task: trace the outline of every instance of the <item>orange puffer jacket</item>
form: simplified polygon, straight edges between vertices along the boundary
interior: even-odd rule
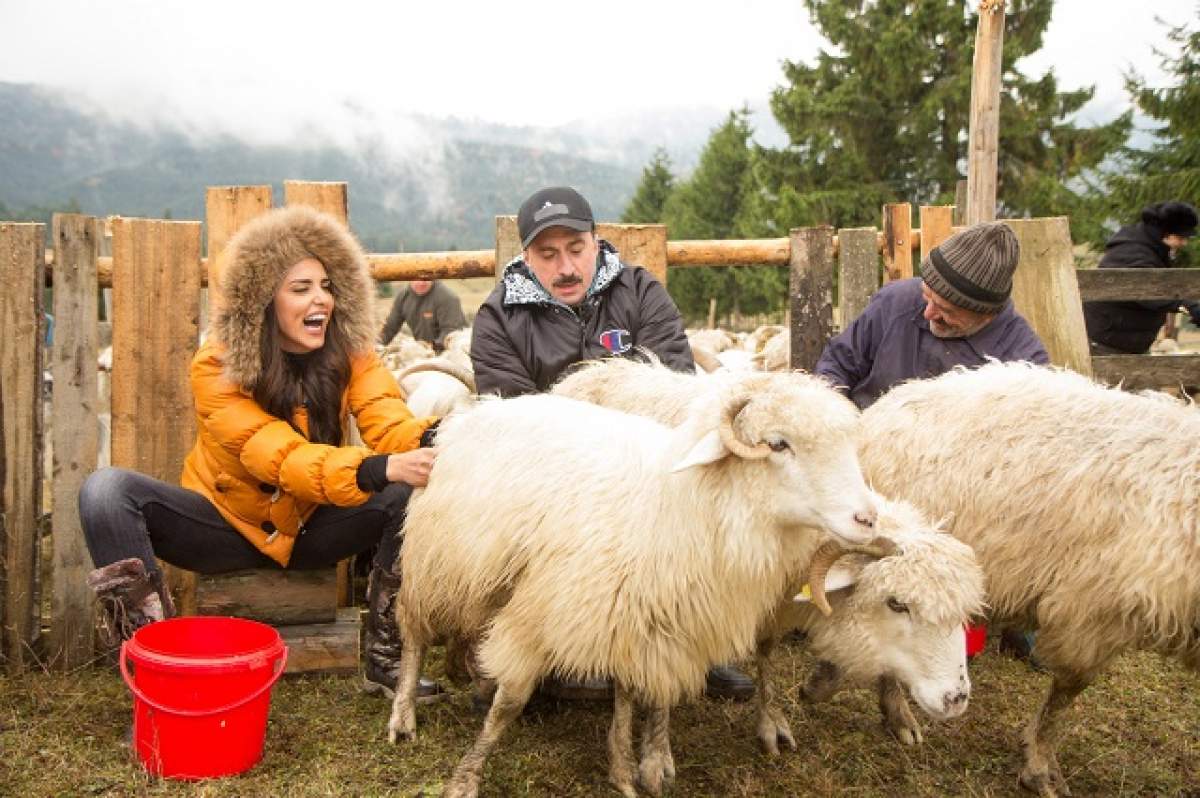
[[[265,554],[286,568],[297,534],[318,505],[356,506],[370,497],[358,488],[355,475],[362,460],[373,453],[399,453],[418,448],[421,435],[436,418],[415,418],[402,400],[396,381],[372,351],[351,357],[351,378],[342,400],[342,415],[353,414],[367,448],[311,443],[286,421],[268,414],[247,391],[229,380],[223,372],[223,346],[211,340],[199,349],[191,364],[190,378],[199,429],[197,442],[185,461],[181,485],[206,497],[235,528]],[[303,408],[298,408],[293,420],[298,428],[307,432],[307,417]]]

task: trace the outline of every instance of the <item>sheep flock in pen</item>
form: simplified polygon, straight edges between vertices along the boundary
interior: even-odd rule
[[[695,574],[675,586],[705,627],[707,650],[659,652],[664,661],[630,657],[617,669],[622,651],[603,643],[614,639],[611,626],[596,632],[590,649],[580,644],[590,612],[567,624],[575,597],[520,603],[522,580],[563,580],[574,558],[588,588],[627,598],[636,580],[601,579],[596,550],[580,547],[577,515],[558,519],[572,542],[557,562],[537,548],[548,570],[534,575],[526,548],[530,526],[554,540],[554,527],[540,505],[512,507],[526,481],[495,479],[541,461],[545,441],[560,437],[543,431],[559,406],[535,415],[527,434],[539,443],[510,451],[512,466],[439,464],[439,476],[492,483],[499,494],[481,493],[458,522],[450,522],[451,500],[415,497],[403,564],[424,580],[453,571],[488,587],[452,611],[410,591],[400,609],[403,625],[420,629],[417,650],[448,639],[478,646],[481,674],[495,678],[511,657],[527,669],[516,682],[524,686],[547,674],[617,676],[617,696],[609,741],[610,779],[628,796],[638,786],[657,795],[674,777],[667,724],[671,705],[698,692],[705,665],[754,655],[758,668],[756,737],[768,753],[798,746],[772,686],[770,652],[783,633],[802,628],[820,663],[804,686],[786,685],[810,701],[827,699],[844,683],[871,684],[878,692],[884,728],[903,744],[919,744],[924,737],[907,699],[932,717],[946,716],[918,695],[919,669],[901,660],[947,661],[926,651],[934,628],[950,629],[977,612],[1000,624],[1037,632],[1035,656],[1054,681],[1023,732],[1020,785],[1045,797],[1071,794],[1057,761],[1066,708],[1122,651],[1157,650],[1195,669],[1200,656],[1197,519],[1200,423],[1193,406],[1152,391],[1138,394],[1107,388],[1072,372],[1018,364],[994,364],[899,386],[850,423],[874,517],[856,536],[809,518],[787,551],[778,548],[767,579],[756,582],[755,607],[738,615],[712,596],[684,589],[703,582]],[[553,393],[654,421],[648,429],[608,415],[563,426],[562,437],[597,424],[604,431],[587,444],[568,436],[580,453],[545,472],[575,474],[578,485],[557,488],[558,503],[581,514],[621,506],[632,520],[656,517],[638,503],[642,490],[669,482],[687,471],[717,471],[725,458],[758,477],[726,492],[729,509],[763,505],[763,499],[744,500],[780,453],[768,427],[727,416],[735,447],[766,447],[767,457],[724,456],[675,472],[661,461],[654,472],[631,466],[625,487],[597,498],[588,491],[601,478],[576,471],[599,462],[646,463],[646,455],[622,451],[612,430],[631,425],[640,445],[683,428],[720,427],[722,399],[766,393],[770,384],[795,386],[817,381],[786,369],[787,333],[765,328],[741,342],[719,330],[691,334],[699,365],[695,376],[674,373],[660,365],[619,359],[584,366],[562,380]],[[499,400],[463,400],[473,389],[450,351],[435,360],[451,363],[416,368],[451,375],[441,409],[456,408],[438,444],[452,443],[458,420],[476,414],[490,435],[496,429]],[[483,759],[504,728],[491,717],[446,794],[471,795],[478,788]],[[436,563],[417,554],[423,523],[464,535],[471,545],[438,548]],[[415,716],[398,693],[390,734],[401,738],[415,734]],[[651,640],[679,618],[649,612],[632,639]],[[679,566],[680,532],[654,561],[657,581]],[[646,709],[641,762],[635,761],[629,739],[636,707]],[[741,521],[759,537],[771,534],[772,521],[750,512]],[[495,524],[497,506],[524,518],[526,525]],[[971,569],[979,569],[987,593],[972,593]],[[947,548],[946,538],[970,545],[975,556]],[[896,636],[916,622],[930,624],[924,633]],[[672,683],[645,681],[657,665]],[[482,451],[478,429],[466,454]],[[933,568],[919,588],[911,575]],[[727,626],[716,641],[714,617]],[[697,427],[696,412],[708,412],[710,419]],[[529,644],[538,656],[513,652]],[[962,706],[970,689],[963,673]]]
[[[486,755],[544,675],[610,677],[617,694],[609,742],[610,778],[623,794],[635,795],[634,781],[656,796],[675,774],[666,725],[672,705],[700,691],[707,668],[764,649],[809,566],[813,600],[821,609],[804,612],[813,647],[855,675],[870,679],[891,674],[933,717],[953,717],[965,710],[969,694],[962,623],[982,605],[982,578],[967,546],[928,529],[915,510],[885,501],[865,488],[854,452],[859,417],[852,404],[814,377],[749,373],[724,375],[722,390],[698,397],[677,427],[556,396],[493,400],[447,419],[439,433],[438,477],[412,501],[406,525],[399,616],[405,637],[403,669],[389,730],[393,740],[416,734],[414,690],[424,648],[442,638],[466,639],[477,646],[480,669],[499,685],[483,730],[447,787],[446,795],[475,795]],[[796,744],[781,712],[764,704],[757,732],[767,749]],[[640,763],[632,758],[631,725],[634,705],[647,709]],[[538,478],[521,478],[534,467]]]

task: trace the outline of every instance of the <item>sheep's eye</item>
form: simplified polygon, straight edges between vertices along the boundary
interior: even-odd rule
[[[784,439],[778,439],[780,440],[768,441],[769,448],[774,452],[781,452],[790,450],[790,445]]]
[[[909,610],[906,604],[893,597],[889,597],[886,601],[887,607],[894,612],[899,613],[908,613]]]

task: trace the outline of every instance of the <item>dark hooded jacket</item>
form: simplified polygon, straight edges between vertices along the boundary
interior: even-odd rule
[[[308,518],[319,505],[357,506],[370,498],[358,482],[359,465],[373,452],[396,453],[418,448],[422,434],[436,419],[415,419],[402,400],[396,381],[374,352],[373,286],[365,254],[346,228],[329,215],[301,206],[273,211],[247,224],[229,243],[220,280],[221,302],[208,338],[191,361],[190,380],[197,418],[197,441],[185,460],[181,485],[207,498],[227,521],[264,554],[286,567],[296,538]],[[344,431],[352,414],[369,449],[356,446],[335,446],[307,440],[308,418],[305,406],[296,407],[290,420],[271,416],[253,397],[253,388],[261,376],[260,340],[265,311],[287,269],[307,256],[321,261],[332,283],[335,300],[333,316],[349,342],[351,374],[340,403]]]
[[[1089,340],[1129,353],[1138,354],[1147,352],[1164,324],[1168,313],[1185,306],[1194,321],[1200,321],[1200,303],[1176,299],[1152,301],[1100,301],[1084,303],[1084,314]],[[1164,233],[1157,227],[1144,221],[1121,229],[1108,241],[1098,268],[1171,268],[1170,249],[1163,242]]]
[[[505,267],[501,280],[480,309],[473,324],[471,355],[479,394],[495,393],[506,397],[548,390],[570,367],[583,361],[617,355],[635,355],[638,348],[653,352],[666,366],[679,371],[694,371],[694,362],[678,310],[662,285],[644,268],[625,266],[609,242],[600,239],[596,273],[582,303],[573,308],[557,300],[543,287],[519,255]]]

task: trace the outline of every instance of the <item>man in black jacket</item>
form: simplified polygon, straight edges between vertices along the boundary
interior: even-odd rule
[[[1098,268],[1171,268],[1176,253],[1196,233],[1198,218],[1195,208],[1186,203],[1171,201],[1156,204],[1143,209],[1140,222],[1120,229],[1107,243]],[[1176,299],[1151,301],[1084,302],[1084,312],[1087,331],[1094,354],[1141,354],[1147,352],[1153,343],[1169,312],[1186,309],[1194,322],[1200,324],[1200,301]]]
[[[521,206],[517,224],[524,252],[504,267],[501,280],[477,313],[473,329],[471,353],[479,394],[495,393],[506,397],[547,390],[572,366],[585,360],[633,353],[636,346],[653,352],[670,368],[690,373],[695,367],[680,315],[663,286],[644,268],[624,265],[612,245],[596,236],[591,206],[576,190],[566,187],[551,187],[536,192]]]
[[[667,367],[684,372],[694,372],[694,362],[680,315],[664,286],[643,268],[622,263],[614,246],[596,236],[594,217],[588,201],[571,187],[548,187],[537,191],[522,204],[518,214],[518,229],[523,251],[505,267],[500,281],[480,309],[473,325],[471,353],[478,393],[509,397],[547,390],[573,366],[585,360],[634,354],[639,347],[653,352]],[[753,694],[753,681],[732,667],[710,670],[707,686],[708,695],[744,700]],[[607,683],[574,683],[555,680],[547,685],[549,692],[564,697],[604,698],[607,693]]]

